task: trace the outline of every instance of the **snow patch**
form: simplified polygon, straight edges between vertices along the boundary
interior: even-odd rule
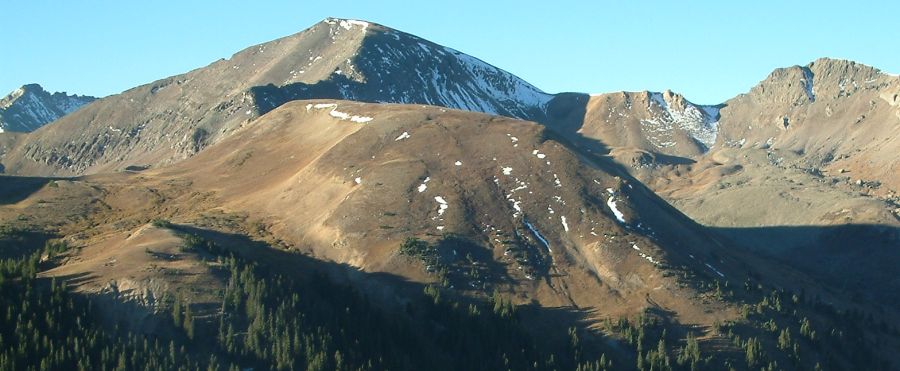
[[[418,186],[418,192],[420,193],[424,192],[427,188],[427,184],[430,180],[430,177],[426,177],[426,178],[423,182],[423,183]]]
[[[362,181],[361,177],[356,177],[354,180],[356,184],[361,184],[362,182]]]
[[[461,161],[457,161],[453,164],[456,166],[461,166],[462,164],[462,162]]]
[[[695,105],[689,102],[685,102],[684,107],[673,107],[671,103],[666,100],[667,96],[652,91],[649,95],[648,110],[650,118],[640,120],[642,130],[650,143],[659,148],[666,148],[675,146],[674,135],[676,130],[683,130],[689,133],[691,137],[702,143],[708,149],[715,143],[718,130],[719,106],[707,106]],[[659,106],[658,110],[650,110],[655,106]]]
[[[508,176],[509,174],[510,176],[513,169],[514,168],[508,167],[503,167],[502,170],[503,174]]]
[[[357,20],[349,19],[344,20],[340,20],[339,25],[343,28],[347,30],[351,30],[354,26],[358,26],[362,27],[362,31],[365,33],[369,24],[368,22]]]
[[[410,137],[409,133],[405,131],[395,139],[395,141],[399,141],[405,139],[410,138]]]
[[[373,120],[373,118],[372,117],[364,116],[358,116],[354,115],[349,119],[353,122],[360,123],[365,123]]]
[[[444,198],[440,196],[438,196],[434,197],[435,200],[439,205],[438,215],[443,215],[443,214],[448,208],[449,207],[447,203]]]
[[[569,230],[569,229],[566,218],[565,216],[561,216],[560,219],[561,219],[561,223],[563,226],[565,231],[568,232]]]
[[[607,201],[607,205],[614,214],[617,220],[622,223],[626,223],[624,218],[624,214],[618,209],[615,199],[615,191],[611,188],[607,188],[607,192],[611,195],[610,196]]]
[[[349,120],[352,122],[361,123],[365,123],[374,119],[372,117],[364,116],[352,115],[348,113],[342,112],[337,110],[337,104],[331,103],[318,103],[320,104],[311,105],[307,104],[306,108],[308,112],[312,108],[319,110],[320,109],[326,109],[330,108],[331,110],[329,113],[330,116],[337,118],[341,120]]]
[[[725,278],[725,275],[711,265],[707,263],[704,263],[707,267],[713,271],[718,275],[723,278]]]
[[[641,250],[636,244],[632,244],[633,249],[638,251],[638,255],[643,258],[655,265],[659,265],[661,263],[660,262],[656,260],[651,256],[641,252]]]
[[[548,250],[548,251],[552,252],[551,246],[544,236],[530,223],[526,220],[523,220],[524,224]]]

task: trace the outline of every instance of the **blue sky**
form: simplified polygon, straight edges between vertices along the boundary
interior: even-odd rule
[[[0,96],[25,83],[38,82],[50,90],[103,96],[206,65],[251,45],[298,32],[329,16],[371,20],[468,53],[520,76],[547,92],[576,91],[592,93],[625,90],[673,90],[698,103],[717,103],[746,91],[775,68],[806,63],[823,56],[855,60],[894,73],[900,73],[900,29],[897,25],[900,1],[761,1],[733,2],[711,1],[557,1],[536,6],[524,1],[273,1],[56,1],[34,0],[3,3],[3,53],[0,57]]]

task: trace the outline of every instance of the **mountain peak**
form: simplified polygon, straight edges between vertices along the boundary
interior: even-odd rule
[[[42,86],[37,83],[29,83],[31,84],[26,84],[21,86],[18,90],[36,92],[41,92],[45,91]]]
[[[82,106],[95,100],[96,98],[87,96],[69,95],[65,93],[49,93],[38,84],[32,83],[23,85],[0,100],[0,132],[9,131],[29,132],[37,129],[42,126],[76,110]]]
[[[849,96],[861,90],[882,88],[891,82],[895,77],[876,68],[850,60],[823,57],[802,66],[798,65],[787,67],[777,68],[751,90],[747,95],[760,103],[773,104],[787,104],[791,106],[798,106],[811,103],[821,99],[829,100]]]
[[[372,23],[367,21],[354,19],[337,18],[333,17],[329,17],[320,22],[326,24],[339,26],[347,30],[358,28],[365,32]]]

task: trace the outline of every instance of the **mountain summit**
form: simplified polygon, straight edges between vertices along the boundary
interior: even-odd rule
[[[291,100],[315,98],[351,99],[359,101],[428,104],[523,118],[537,115],[552,97],[513,75],[470,56],[403,32],[365,21],[328,18],[299,33],[251,47],[202,68],[131,89],[120,94],[105,98],[85,109],[61,120],[52,128],[33,133],[3,159],[7,171],[13,173],[72,175],[114,170],[133,165],[155,165],[169,163],[189,157],[208,145],[218,142],[259,116]]]
[[[46,91],[38,84],[26,84],[0,99],[0,132],[7,131],[30,132],[36,130],[42,126],[76,110],[98,98],[87,96],[69,95],[64,92],[50,93]]]

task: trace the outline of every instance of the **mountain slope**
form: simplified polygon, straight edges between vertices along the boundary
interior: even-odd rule
[[[0,100],[0,133],[5,131],[30,132],[77,110],[83,106],[97,99],[89,96],[69,95],[65,93],[47,93],[39,84],[29,84],[21,87]]]
[[[435,242],[446,232],[461,235],[471,242],[460,246],[473,256],[473,262],[462,259],[466,252],[441,251],[438,265],[447,265],[450,283],[458,288],[489,290],[507,281],[511,290],[549,305],[597,306],[612,313],[625,313],[643,305],[641,296],[619,294],[620,299],[604,302],[596,292],[643,291],[653,282],[661,279],[654,267],[671,259],[687,259],[683,251],[656,248],[676,239],[692,249],[709,246],[702,231],[639,187],[579,164],[579,159],[556,141],[544,139],[547,134],[540,125],[479,114],[416,106],[370,105],[341,101],[311,101],[286,104],[227,140],[174,167],[145,174],[166,179],[189,179],[195,188],[216,190],[225,210],[245,210],[264,221],[269,231],[295,248],[322,259],[347,263],[367,271],[386,271],[425,281],[436,279],[427,266],[411,265],[396,249],[407,236]],[[658,301],[668,303],[675,298],[660,290]],[[700,314],[685,308],[684,317],[694,319]],[[471,263],[479,273],[475,276],[456,273],[469,271]],[[665,284],[668,289],[678,291],[674,284]],[[688,304],[671,302],[673,308]],[[617,212],[625,223],[616,220]]]
[[[586,101],[583,119],[576,123],[575,130],[578,136],[593,140],[597,140],[610,147],[624,148],[682,157],[696,157],[708,151],[715,143],[717,137],[719,112],[718,106],[705,106],[693,104],[679,94],[668,91],[660,92],[622,92],[591,95]]]
[[[495,291],[515,304],[535,308],[528,322],[540,336],[573,326],[597,328],[602,334],[584,334],[607,344],[624,336],[626,325],[603,325],[604,321],[650,317],[667,324],[670,334],[695,333],[719,363],[744,361],[726,333],[758,337],[779,364],[789,362],[762,324],[770,319],[796,333],[802,316],[809,317],[817,330],[841,325],[798,298],[790,304],[782,289],[857,310],[838,290],[822,286],[787,267],[734,249],[675,210],[603,157],[579,154],[567,142],[539,124],[483,114],[414,105],[371,104],[330,100],[289,102],[246,125],[227,139],[176,165],[135,173],[120,173],[61,180],[24,192],[0,208],[0,220],[12,226],[36,225],[51,226],[77,247],[53,274],[71,278],[85,290],[95,289],[109,278],[125,281],[108,263],[136,272],[127,287],[136,293],[177,285],[178,278],[169,267],[186,271],[184,257],[165,257],[177,253],[172,242],[141,250],[143,238],[171,241],[168,235],[145,227],[149,218],[166,218],[185,228],[215,235],[265,264],[290,273],[307,270],[287,257],[297,253],[333,264],[350,283],[396,307],[409,303],[398,282],[436,285],[448,296],[481,299]],[[844,349],[835,361],[846,365],[857,348],[843,339],[828,337],[823,349]],[[244,233],[264,239],[290,253],[269,260],[270,250],[243,237]],[[825,359],[812,344],[798,343],[806,362]],[[634,364],[634,354],[615,341],[617,364]],[[893,344],[886,334],[882,344],[862,339],[858,344],[877,351]],[[578,314],[575,320],[552,315],[555,310]],[[771,314],[775,296],[786,303]],[[756,314],[740,314],[752,305]]]
[[[1,160],[7,172],[16,174],[71,175],[119,170],[128,166],[151,166],[173,162],[189,157],[208,145],[220,141],[251,120],[289,100],[310,97],[343,98],[374,102],[437,104],[452,108],[469,109],[518,117],[536,114],[550,97],[517,77],[464,54],[380,25],[354,20],[326,19],[303,32],[246,49],[228,59],[215,62],[206,67],[141,86],[101,100],[83,110],[25,138]]]
[[[821,59],[804,66],[795,66],[776,70],[747,93],[725,102],[720,111],[716,141],[708,152],[672,158],[651,150],[635,150],[630,147],[613,147],[609,151],[625,168],[691,218],[715,229],[738,245],[788,263],[831,285],[844,287],[857,295],[893,305],[900,302],[898,281],[889,275],[883,263],[900,259],[900,253],[894,248],[900,241],[900,182],[897,155],[900,151],[900,108],[894,98],[900,91],[900,78],[852,61]]]
[[[900,165],[896,160],[896,154],[900,152],[900,77],[889,75],[871,67],[849,61],[822,58],[805,66],[797,66],[777,70],[748,93],[728,101],[722,112],[720,146],[745,148],[766,148],[776,151],[791,151],[803,157],[800,165],[835,174],[841,169],[853,172],[857,179],[878,181],[896,191],[900,189]]]

